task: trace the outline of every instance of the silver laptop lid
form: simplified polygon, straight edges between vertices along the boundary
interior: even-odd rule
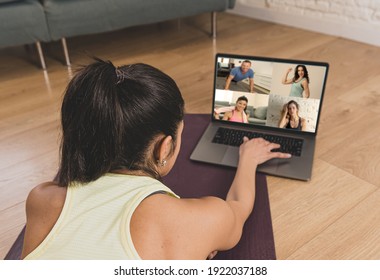
[[[322,62],[250,56],[220,53],[216,55],[215,62],[214,89],[212,112],[212,121],[223,122],[239,125],[282,130],[297,134],[302,133],[317,134],[318,126],[329,66],[327,62]],[[240,110],[245,107],[244,113]]]

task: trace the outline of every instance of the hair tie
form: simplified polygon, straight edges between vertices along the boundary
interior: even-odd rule
[[[117,80],[116,84],[121,84],[119,83],[123,82],[125,75],[124,77],[124,72],[119,68],[121,67],[116,67],[115,69]]]

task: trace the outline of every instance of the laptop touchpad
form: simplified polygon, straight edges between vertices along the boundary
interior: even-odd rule
[[[236,167],[238,165],[239,155],[239,149],[240,148],[236,147],[229,146],[226,150],[221,162],[221,164],[228,166]],[[274,158],[268,161],[260,165],[259,164],[258,170],[261,171],[272,173],[276,171],[278,167],[282,163],[284,163],[279,159]]]
[[[229,146],[226,150],[221,163],[225,165],[230,166],[236,167],[238,163],[239,155],[239,148],[237,147],[233,147]]]

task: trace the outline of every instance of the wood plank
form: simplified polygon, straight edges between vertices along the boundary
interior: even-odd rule
[[[375,71],[374,73],[370,73],[368,78],[366,79],[359,85],[346,92],[345,94],[340,96],[338,100],[342,102],[343,101],[352,105],[359,107],[368,112],[368,117],[371,118],[375,115],[379,115],[380,111],[380,86],[379,88],[380,80],[380,75],[379,71]],[[374,127],[378,134],[379,133],[380,125]]]
[[[321,156],[320,158],[346,171],[375,185],[379,186],[380,178],[380,172],[379,174],[380,164],[379,154],[380,148],[380,131],[375,126],[380,122],[380,117],[377,117],[366,123],[367,126],[356,130],[356,135],[352,137],[347,137],[346,139],[339,143],[332,149]],[[330,137],[334,137],[333,133]]]
[[[377,190],[376,187],[341,170],[332,165],[320,160],[316,160],[315,163],[312,180],[308,182],[304,182],[292,180],[284,180],[268,181],[269,190],[276,248],[276,252],[278,259],[286,259],[315,237],[325,230],[329,226],[343,216],[354,207]]]
[[[380,227],[375,225],[380,225],[380,188],[377,191],[362,201],[354,208],[339,219],[310,241],[303,246],[293,254],[288,257],[288,259],[324,259],[371,260],[380,260]]]
[[[379,87],[380,73],[371,73],[371,77],[369,77],[359,85],[339,96],[335,103],[342,104],[339,107],[328,104],[329,113],[322,123],[321,128],[323,131],[319,140],[324,143],[320,158],[351,173],[358,177],[378,186],[380,181],[380,160],[379,156],[380,146],[380,91]]]
[[[15,204],[22,203],[25,201],[30,190],[34,187],[43,182],[52,180],[56,174],[58,169],[58,150],[52,150],[52,151],[41,153],[40,155],[33,157],[28,160],[23,160],[22,164],[16,164],[0,170],[1,174],[0,179],[1,177],[0,192],[1,193],[0,200],[0,211],[11,207]],[[0,229],[0,235],[3,228],[2,226]]]
[[[0,211],[0,223],[1,227],[0,238],[0,260],[4,259],[4,258],[19,234],[25,224],[25,208],[23,203],[19,203],[5,210]]]

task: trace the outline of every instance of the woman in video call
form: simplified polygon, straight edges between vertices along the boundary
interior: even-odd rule
[[[255,197],[255,172],[257,165],[273,158],[287,158],[291,155],[271,151],[280,146],[261,139],[244,139],[239,151],[240,156],[236,174],[225,200],[215,197],[207,197],[191,199],[181,199],[162,183],[159,179],[169,173],[175,162],[181,146],[181,136],[184,126],[184,102],[176,83],[162,71],[145,64],[133,64],[116,68],[110,61],[97,60],[77,72],[66,88],[61,109],[62,133],[59,170],[55,180],[38,185],[30,193],[26,202],[27,221],[22,258],[27,259],[203,259],[214,256],[216,251],[229,249],[235,246],[241,237],[243,226],[253,208]]]
[[[245,96],[241,96],[236,100],[236,104],[234,109],[225,113],[223,117],[223,120],[225,120],[237,122],[248,123],[249,114],[246,113],[246,109],[248,105],[248,100]]]
[[[297,65],[294,72],[294,77],[292,78],[288,78],[289,73],[294,69],[290,68],[286,71],[282,80],[282,83],[286,85],[291,83],[291,88],[289,96],[296,97],[301,97],[308,98],[310,97],[309,82],[310,82],[308,73],[307,69],[305,65]]]
[[[279,123],[279,127],[282,128],[297,130],[305,131],[306,129],[306,121],[305,119],[300,117],[299,114],[299,105],[296,101],[292,100],[291,100],[283,106],[283,109],[281,113],[281,117]]]

